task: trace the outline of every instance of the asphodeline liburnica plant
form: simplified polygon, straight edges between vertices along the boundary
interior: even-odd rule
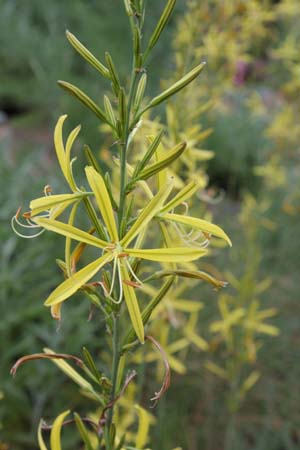
[[[61,80],[58,84],[78,100],[102,122],[110,128],[119,155],[114,160],[113,173],[105,172],[105,166],[86,144],[84,149],[88,164],[85,168],[85,187],[78,186],[72,168],[75,159],[71,155],[73,145],[80,131],[80,126],[76,127],[64,141],[63,130],[67,115],[59,117],[54,133],[54,140],[57,159],[69,192],[62,194],[53,194],[50,185],[45,187],[43,196],[30,202],[30,211],[23,214],[18,210],[12,221],[14,232],[25,237],[35,237],[47,230],[65,237],[65,261],[58,261],[65,280],[44,301],[55,319],[60,320],[63,303],[79,291],[92,302],[95,308],[100,310],[106,323],[110,360],[102,362],[108,373],[98,371],[98,364],[87,350],[83,350],[83,360],[74,355],[58,353],[46,348],[43,353],[25,356],[16,362],[12,370],[13,375],[22,363],[35,359],[52,359],[58,367],[76,383],[84,394],[94,400],[91,408],[99,412],[82,417],[75,412],[71,419],[69,410],[60,414],[50,426],[41,421],[38,430],[38,442],[41,450],[48,450],[46,431],[50,430],[50,450],[61,450],[61,428],[74,422],[86,449],[117,450],[145,448],[147,438],[145,434],[151,420],[143,408],[137,408],[140,424],[135,439],[124,427],[116,408],[137,373],[128,371],[125,355],[136,351],[147,341],[160,353],[165,369],[165,376],[161,389],[152,397],[156,403],[170,384],[168,353],[153,336],[147,333],[147,327],[155,310],[179,276],[208,281],[217,287],[224,285],[202,271],[188,269],[188,264],[205,256],[212,237],[222,239],[231,245],[230,239],[220,227],[206,220],[188,215],[187,201],[200,188],[194,180],[175,190],[173,178],[168,175],[168,167],[182,155],[186,148],[186,142],[180,142],[166,152],[161,143],[163,132],[149,138],[149,146],[138,162],[132,165],[132,144],[145,112],[164,102],[196,79],[204,67],[203,61],[168,88],[147,102],[144,98],[147,80],[147,61],[168,22],[177,0],[169,0],[148,42],[143,46],[143,27],[145,16],[145,0],[123,0],[131,28],[133,43],[133,62],[128,91],[122,84],[111,55],[106,53],[104,65],[71,33],[67,31],[67,38],[76,51],[111,85],[111,93],[105,97],[103,107],[89,97],[77,87]],[[143,286],[166,277],[167,281],[154,291],[152,297],[144,304],[140,297]],[[82,268],[82,255],[90,246],[99,254]],[[78,210],[85,211],[91,227],[84,230],[78,226]],[[143,264],[151,262],[152,272],[142,280]],[[151,245],[148,237],[153,227],[160,232],[151,235]],[[71,366],[72,361],[79,366],[82,373]],[[145,203],[141,208],[141,197]],[[157,263],[161,266],[158,274]]]

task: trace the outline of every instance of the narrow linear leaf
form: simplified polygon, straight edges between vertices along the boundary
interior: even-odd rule
[[[159,271],[155,273],[145,280],[144,282],[152,280],[170,276],[176,276],[201,280],[207,281],[209,283],[214,286],[214,288],[218,289],[226,287],[228,283],[217,279],[210,274],[206,272],[202,271],[196,271],[181,269],[174,269],[172,270],[167,270]]]
[[[125,125],[127,122],[127,112],[126,97],[124,88],[120,88],[118,96],[118,102],[119,118],[120,122],[125,126]]]
[[[102,75],[105,77],[110,79],[110,73],[108,69],[86,48],[70,31],[66,30],[66,36],[68,40],[75,50],[91,65]]]
[[[166,26],[175,6],[176,2],[176,0],[168,0],[168,2],[151,36],[149,41],[148,48],[148,52],[154,47],[159,39],[160,36]]]
[[[119,77],[116,70],[114,63],[111,56],[107,51],[105,54],[106,61],[112,82],[112,87],[117,98],[121,87]]]
[[[78,430],[83,441],[85,445],[85,450],[94,450],[94,446],[92,444],[87,430],[80,416],[76,413],[74,413],[74,419]]]
[[[192,70],[178,81],[170,87],[154,98],[153,98],[147,106],[143,111],[144,112],[149,109],[161,103],[181,90],[189,84],[196,78],[197,78],[203,69],[206,63],[204,62],[193,69],[192,69]]]
[[[116,128],[116,119],[114,113],[113,108],[109,99],[105,94],[104,96],[104,104],[105,112],[107,116],[108,117],[110,122],[113,124],[114,128]]]
[[[143,157],[140,162],[138,162],[136,166],[132,175],[132,179],[138,178],[140,171],[143,170],[146,165],[150,160],[154,154],[161,141],[163,134],[163,130],[159,130],[161,131],[155,137],[149,136],[150,140],[152,137],[152,141],[148,149]]]
[[[99,173],[103,176],[103,173],[101,168],[98,163],[96,158],[95,157],[93,152],[90,147],[86,144],[85,143],[83,147],[85,155],[85,156],[89,165],[91,166]]]
[[[70,83],[63,81],[59,80],[58,82],[59,86],[66,90],[69,93],[74,96],[90,110],[102,121],[111,125],[103,110],[89,97],[82,91],[78,88]]]
[[[134,112],[138,111],[144,97],[146,87],[147,83],[147,76],[145,72],[141,77],[138,84],[134,101],[133,106],[133,110]]]
[[[175,147],[166,153],[164,158],[161,159],[149,166],[144,169],[139,173],[138,178],[139,179],[145,180],[154,175],[160,172],[171,164],[177,159],[179,158],[184,151],[186,147],[186,143],[184,142],[179,144]]]

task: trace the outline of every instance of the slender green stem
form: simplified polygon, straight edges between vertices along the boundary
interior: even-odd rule
[[[117,313],[114,318],[113,329],[113,349],[112,347],[113,352],[112,371],[111,378],[112,376],[112,385],[111,396],[110,400],[113,402],[116,396],[117,380],[118,371],[120,358],[119,339],[119,314]],[[106,442],[107,450],[114,450],[111,446],[110,437],[110,431],[112,423],[114,407],[113,405],[108,411],[107,422],[105,426],[106,434],[105,439],[106,437]]]
[[[127,114],[126,123],[122,124],[123,133],[120,145],[120,188],[118,214],[118,219],[119,237],[122,238],[124,213],[126,205],[126,194],[127,174],[127,170],[126,166],[127,162],[127,156],[129,145],[129,138],[131,130],[131,117],[133,100],[136,90],[138,78],[138,73],[135,66],[135,57],[133,57],[133,62],[127,106]],[[117,311],[114,317],[113,332],[112,339],[113,355],[111,375],[112,379],[111,401],[113,401],[117,393],[117,381],[120,359],[119,336],[119,319],[119,311]],[[110,432],[113,420],[114,406],[112,405],[108,412],[107,421],[105,428],[105,441],[107,450],[113,450],[110,440]],[[134,35],[134,23],[131,17],[130,21],[132,32],[133,37]]]

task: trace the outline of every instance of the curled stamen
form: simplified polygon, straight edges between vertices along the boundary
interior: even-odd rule
[[[50,185],[46,185],[44,188],[44,195],[47,196],[51,195],[52,191],[52,189]]]
[[[121,271],[120,260],[117,260],[118,273],[119,287],[119,291],[120,289],[119,295],[118,304],[121,303],[123,296],[123,287]]]
[[[24,234],[18,231],[15,225],[16,224],[20,227],[24,229],[29,229],[42,228],[35,224],[30,224],[30,222],[27,223],[29,223],[28,225],[21,223],[18,219],[20,213],[19,208],[17,212],[12,218],[11,221],[11,226],[16,235],[23,238],[27,239],[31,239],[36,237],[42,234],[45,230],[46,229],[42,229],[38,232],[31,235]]]
[[[209,245],[210,241],[210,235],[202,231],[196,233],[193,237],[194,229],[189,232],[186,231],[183,225],[172,222],[172,225],[178,235],[183,242],[188,246],[196,246],[200,248],[205,248]],[[195,242],[203,235],[206,239],[201,242]]]
[[[113,303],[118,304],[120,304],[122,300],[123,296],[123,289],[121,273],[120,261],[116,256],[114,260],[113,275],[112,280],[111,287],[110,291],[106,294],[106,297],[110,299]],[[118,300],[116,300],[111,296],[115,282],[115,277],[117,271],[118,273],[119,292],[119,296]]]
[[[113,290],[115,281],[117,266],[117,260],[115,257],[113,265],[113,272],[112,277],[110,290],[108,294],[109,297],[111,297]]]
[[[136,281],[138,284],[138,286],[141,286],[143,283],[142,282],[137,276],[133,270],[127,259],[125,259],[125,263],[129,271],[132,276]]]

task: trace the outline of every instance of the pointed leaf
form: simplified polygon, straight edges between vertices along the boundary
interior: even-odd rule
[[[91,65],[102,75],[107,78],[110,78],[109,70],[83,45],[72,33],[67,30],[66,32],[66,36],[68,40],[75,50]]]
[[[146,87],[147,81],[147,75],[145,72],[141,77],[138,84],[134,101],[133,108],[134,111],[137,111],[143,99]]]
[[[164,220],[176,222],[181,223],[190,227],[223,239],[231,246],[232,246],[231,240],[227,235],[220,227],[205,220],[200,219],[188,216],[181,215],[177,214],[170,214],[168,213],[161,216],[160,218]]]
[[[61,450],[61,437],[60,439],[62,425],[65,418],[70,412],[70,410],[67,410],[59,415],[54,421],[50,436],[50,442],[51,450]]]
[[[86,266],[74,274],[69,278],[57,287],[50,295],[45,302],[45,306],[52,306],[63,301],[67,299],[72,295],[79,289],[88,281],[108,262],[114,257],[111,253],[106,253],[101,257]]]
[[[144,343],[144,328],[141,314],[137,299],[134,288],[126,283],[123,284],[124,295],[129,314],[132,324],[136,334],[141,343]],[[125,265],[121,264],[120,266],[121,270],[122,280],[130,282],[130,278],[127,269]]]
[[[178,92],[194,80],[200,73],[203,69],[205,65],[205,61],[192,70],[178,81],[170,87],[154,98],[151,101],[143,111],[144,112],[150,108],[151,108],[159,104],[164,101],[171,96]]]
[[[138,178],[141,179],[145,180],[158,173],[172,164],[175,160],[179,158],[184,151],[186,147],[186,143],[184,142],[179,144],[165,154],[163,158],[158,160],[157,162],[152,164],[144,169],[139,173]]]
[[[196,249],[190,248],[180,247],[178,248],[169,248],[147,249],[131,249],[125,248],[124,251],[131,256],[152,261],[163,262],[187,262],[195,260],[206,255],[208,250],[200,249]]]
[[[34,221],[39,225],[48,230],[59,234],[64,236],[86,244],[100,248],[104,248],[108,246],[108,242],[102,240],[80,229],[65,223],[55,220],[44,218],[35,218]]]
[[[161,130],[155,137],[153,136],[149,136],[148,138],[150,141],[150,145],[142,159],[138,162],[134,170],[133,175],[133,179],[139,177],[140,172],[150,160],[154,154],[161,141],[163,134],[163,130]]]
[[[77,428],[85,445],[85,450],[94,450],[94,446],[92,444],[87,430],[80,416],[76,413],[74,413],[74,417]]]
[[[149,51],[154,47],[158,40],[161,34],[166,26],[169,19],[175,6],[176,2],[176,0],[168,0],[168,2],[154,30],[150,38],[147,51],[148,50]]]
[[[109,195],[104,181],[101,175],[92,167],[88,166],[85,170],[87,178],[91,188],[94,193],[98,206],[108,231],[111,238],[113,242],[117,242],[119,239],[114,215]]]
[[[90,110],[101,120],[105,122],[110,124],[103,110],[89,97],[82,91],[78,88],[70,83],[63,81],[59,80],[58,83],[60,87],[61,87],[69,93],[74,96]]]

